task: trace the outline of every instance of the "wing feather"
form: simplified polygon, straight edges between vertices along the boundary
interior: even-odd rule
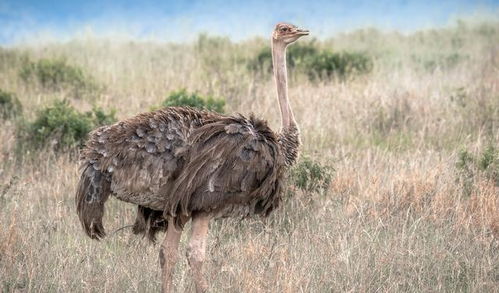
[[[113,125],[99,128],[92,132],[81,157],[84,166],[90,164],[111,174],[111,191],[122,200],[134,203],[157,210],[163,210],[168,185],[172,183],[185,158],[187,147],[187,140],[191,130],[197,125],[201,125],[203,120],[211,117],[209,113],[188,108],[172,107],[148,113],[141,114]]]
[[[224,119],[213,123],[208,123],[192,132],[189,140],[191,147],[185,166],[176,180],[170,195],[172,199],[164,212],[170,215],[181,213],[187,215],[194,211],[212,211],[234,206],[250,206],[248,213],[266,213],[277,205],[279,197],[280,180],[282,176],[281,165],[281,158],[274,135],[262,121],[254,119],[248,120],[241,117]]]

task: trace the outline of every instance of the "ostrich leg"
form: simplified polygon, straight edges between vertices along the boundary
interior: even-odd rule
[[[192,228],[190,241],[187,250],[187,256],[188,260],[196,287],[196,292],[206,292],[208,288],[208,284],[203,274],[202,268],[204,261],[205,257],[206,241],[208,231],[210,216],[206,214],[197,214],[192,219]]]
[[[179,242],[181,237],[182,231],[178,231],[175,227],[173,218],[168,219],[168,227],[166,235],[161,246],[159,255],[160,263],[162,270],[162,293],[168,293],[173,291],[173,287],[172,278],[174,269],[178,255],[178,250]]]

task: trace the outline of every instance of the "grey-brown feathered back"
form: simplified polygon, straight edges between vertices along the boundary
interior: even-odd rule
[[[152,240],[155,233],[166,228],[165,216],[188,216],[197,211],[210,212],[218,216],[267,214],[279,204],[281,180],[284,168],[296,156],[286,154],[290,151],[282,146],[289,142],[281,137],[277,137],[262,120],[240,116],[231,117],[185,107],[171,107],[152,112],[141,114],[113,125],[100,128],[91,133],[85,148],[81,153],[82,173],[76,197],[78,214],[86,232],[93,238],[100,238],[105,234],[102,225],[103,206],[110,193],[121,200],[139,205],[138,216],[134,228],[135,233],[147,233]]]

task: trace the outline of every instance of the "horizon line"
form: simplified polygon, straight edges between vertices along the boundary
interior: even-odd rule
[[[0,41],[0,47],[6,48],[25,47],[42,45],[66,43],[74,41],[95,40],[102,40],[120,42],[135,42],[168,43],[179,44],[195,42],[202,35],[207,35],[211,37],[219,37],[226,38],[232,42],[238,43],[260,38],[264,39],[269,36],[261,33],[256,33],[252,35],[247,35],[241,38],[237,38],[225,33],[205,31],[201,30],[181,39],[164,37],[168,35],[165,31],[148,34],[137,34],[132,31],[109,30],[101,33],[97,32],[95,28],[89,25],[70,32],[72,33],[59,34],[49,31],[38,31],[27,34],[21,38],[7,42]],[[392,27],[387,27],[377,24],[372,24],[333,31],[327,34],[313,34],[313,29],[311,36],[313,39],[322,40],[333,39],[341,35],[354,33],[358,31],[371,29],[385,34],[396,33],[407,36],[420,32],[435,29],[454,29],[461,25],[477,26],[486,24],[490,24],[494,25],[499,24],[499,16],[494,13],[476,13],[471,15],[452,17],[446,24],[441,24],[427,25],[411,29],[404,29]],[[28,37],[28,35],[33,35],[33,37]]]

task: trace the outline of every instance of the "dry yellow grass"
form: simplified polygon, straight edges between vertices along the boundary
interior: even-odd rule
[[[456,164],[463,149],[479,157],[489,145],[499,149],[499,27],[497,23],[479,25],[461,24],[458,28],[426,31],[407,36],[365,30],[318,43],[323,47],[365,50],[375,58],[374,72],[346,80],[310,81],[299,73],[292,75],[289,93],[303,134],[304,153],[336,169],[329,189],[321,193],[294,192],[294,196],[287,197],[282,207],[265,220],[253,219],[242,221],[234,219],[213,222],[210,231],[206,271],[213,292],[499,292],[499,186],[485,170],[463,174]],[[75,154],[55,154],[48,150],[26,156],[20,161],[15,155],[15,123],[3,120],[0,133],[0,286],[3,292],[155,292],[159,290],[158,247],[132,235],[128,229],[112,232],[133,222],[135,210],[132,206],[112,199],[104,221],[110,236],[99,243],[86,238],[76,217],[73,197],[78,177]],[[70,63],[80,65],[106,87],[94,102],[101,106],[117,108],[119,118],[128,117],[159,103],[169,91],[184,88],[227,98],[229,112],[256,113],[277,127],[279,119],[271,76],[254,76],[239,60],[256,54],[263,40],[254,40],[236,44],[220,39],[217,47],[195,44],[121,43],[104,40],[80,40],[62,44],[13,49],[13,63],[0,64],[0,88],[17,93],[23,103],[26,117],[33,117],[36,110],[55,98],[68,97],[66,92],[50,92],[35,85],[27,85],[18,77],[19,55],[23,52],[33,58],[66,56]],[[180,260],[174,279],[178,292],[193,291],[193,286],[185,260]],[[93,101],[72,99],[72,103],[83,109],[89,109]]]

